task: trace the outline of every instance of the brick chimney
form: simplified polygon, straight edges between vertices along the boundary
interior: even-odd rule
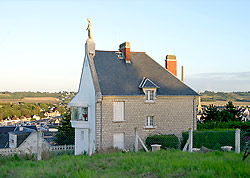
[[[177,63],[176,56],[174,55],[167,55],[166,57],[165,64],[165,68],[170,71],[173,75],[177,76]]]
[[[121,51],[123,53],[126,63],[131,63],[130,52],[130,43],[129,42],[125,42],[119,45],[119,51]]]

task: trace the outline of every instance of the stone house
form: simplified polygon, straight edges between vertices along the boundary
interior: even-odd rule
[[[48,150],[49,148],[49,144],[42,136],[37,134],[37,130],[36,126],[19,126],[15,127],[0,127],[0,155],[7,155],[12,152],[7,150],[14,149],[17,151],[14,153],[29,154],[33,154],[37,153],[37,142],[38,136],[41,142],[40,146],[42,150]]]
[[[130,44],[126,42],[120,45],[118,51],[109,51],[95,50],[95,44],[92,38],[89,38],[85,45],[85,55],[80,82],[78,93],[69,104],[72,109],[72,118],[71,123],[75,130],[75,154],[98,150],[102,148],[116,147],[120,149],[126,149],[133,150],[135,135],[135,128],[137,128],[140,137],[145,140],[148,135],[156,133],[167,134],[175,134],[180,137],[182,132],[196,127],[196,98],[199,94],[193,90],[176,77],[177,72],[176,67],[176,57],[172,55],[166,56],[166,69],[160,65],[144,52],[130,52]]]

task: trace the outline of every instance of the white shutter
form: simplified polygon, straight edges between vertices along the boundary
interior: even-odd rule
[[[124,133],[117,133],[113,135],[113,142],[114,140],[113,144],[114,148],[122,149],[123,151],[124,147]]]
[[[114,102],[114,110],[113,108],[114,114],[114,121],[123,121],[124,119],[124,102]]]

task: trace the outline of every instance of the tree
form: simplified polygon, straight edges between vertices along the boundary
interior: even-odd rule
[[[70,113],[66,113],[64,116],[64,118],[62,122],[62,125],[58,127],[58,133],[54,136],[56,137],[55,142],[59,145],[70,145],[74,144],[75,138],[75,129],[71,127],[71,123],[70,122],[71,118],[71,114]]]
[[[205,121],[205,122],[208,121],[214,121],[218,120],[219,116],[219,112],[217,108],[217,107],[212,104],[210,105],[206,108],[204,112],[204,116],[202,116],[202,119],[206,120]]]
[[[226,105],[225,107],[227,111],[233,115],[232,120],[233,121],[241,121],[242,118],[240,109],[237,109],[230,100]]]
[[[219,121],[228,122],[233,120],[234,117],[233,114],[226,110],[223,110],[219,112],[218,122]]]

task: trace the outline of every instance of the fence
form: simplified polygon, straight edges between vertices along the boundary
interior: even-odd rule
[[[222,150],[226,151],[233,150],[238,153],[240,153],[240,151],[244,151],[246,147],[246,143],[249,139],[250,142],[250,134],[249,132],[241,131],[238,129],[234,130],[216,131],[194,131],[191,129],[187,132],[182,133],[182,138],[178,138],[178,137],[172,134],[173,135],[156,135],[148,136],[145,141],[145,143],[148,149],[151,149],[151,146],[156,144],[161,146],[162,149],[169,149],[171,148],[184,150],[184,151],[188,150],[189,152],[196,151],[201,151]],[[136,141],[135,144],[136,146]]]
[[[246,142],[250,141],[250,132],[241,131],[238,129],[234,130],[218,131],[194,131],[190,128],[189,132],[185,132],[182,134],[182,138],[176,136],[172,134],[170,135],[161,135],[157,134],[153,135],[149,135],[146,139],[144,137],[143,140],[135,129],[134,146],[134,151],[138,151],[140,147],[147,151],[151,150],[163,149],[179,149],[191,152],[196,151],[200,149],[205,148],[209,150],[228,150],[232,149],[238,153],[244,150],[246,146]],[[63,144],[59,145],[58,144],[49,145],[45,140],[44,135],[41,134],[41,132],[33,132],[18,148],[10,148],[0,149],[0,155],[4,155],[23,154],[29,153],[36,154],[38,160],[40,160],[43,152],[57,152],[71,150],[75,150],[75,144]],[[64,140],[61,138],[67,137],[66,143],[74,143],[74,139],[69,136],[65,135],[61,136],[60,140]],[[59,143],[65,143],[64,141]]]

